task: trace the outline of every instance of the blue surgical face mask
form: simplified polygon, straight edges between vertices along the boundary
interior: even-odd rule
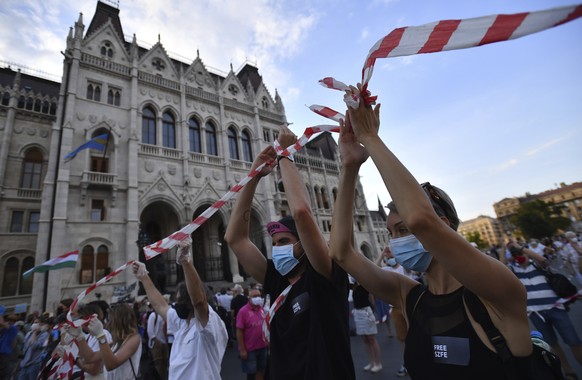
[[[392,257],[387,260],[387,265],[392,266],[390,267],[394,267],[397,263],[396,259]]]
[[[392,239],[390,240],[390,244],[392,252],[396,261],[406,269],[418,272],[425,272],[429,266],[432,259],[430,253],[426,251],[419,240],[414,235],[410,235],[405,237]]]
[[[290,244],[282,246],[276,246],[272,247],[272,258],[275,268],[283,277],[289,273],[299,264],[299,260],[294,257],[293,252],[294,244]]]

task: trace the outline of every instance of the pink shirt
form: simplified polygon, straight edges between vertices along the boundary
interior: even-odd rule
[[[236,323],[236,328],[243,330],[244,345],[247,351],[253,351],[267,347],[267,343],[263,340],[262,329],[264,318],[264,312],[262,307],[258,307],[257,309],[253,309],[251,305],[247,303],[246,305],[241,308],[237,316]]]

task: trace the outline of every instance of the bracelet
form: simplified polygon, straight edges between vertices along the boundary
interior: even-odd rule
[[[291,162],[295,162],[294,161],[293,155],[286,156],[282,155],[279,155],[277,158],[277,160],[278,164],[280,160],[285,158],[290,160]]]

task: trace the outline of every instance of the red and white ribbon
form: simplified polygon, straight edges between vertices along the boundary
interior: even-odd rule
[[[187,238],[221,208],[226,202],[232,198],[253,178],[262,170],[265,165],[272,165],[273,161],[262,164],[251,172],[221,198],[212,205],[193,221],[178,231],[159,241],[144,247],[144,254],[148,260],[176,246],[181,241]],[[279,155],[283,155],[287,156],[294,153],[303,147],[314,134],[325,131],[335,132],[339,132],[339,127],[328,125],[320,125],[313,127],[307,128],[304,133],[297,141],[294,145],[283,149],[277,140],[274,145]]]
[[[289,284],[282,292],[277,298],[267,311],[262,326],[263,338],[266,342],[270,342],[270,325],[276,313],[279,309],[284,303],[289,293],[292,288],[293,284]]]
[[[341,119],[342,121],[346,117],[341,113],[334,110],[328,107],[317,105],[312,105],[308,108],[314,112],[320,115],[335,121],[339,123]]]

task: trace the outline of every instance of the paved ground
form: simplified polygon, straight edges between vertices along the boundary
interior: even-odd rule
[[[363,371],[363,367],[368,363],[367,356],[361,337],[355,336],[351,337],[351,349],[356,371],[356,377],[358,380],[381,379],[397,379],[396,373],[400,367],[402,359],[398,342],[396,338],[389,338],[385,325],[379,325],[379,331],[377,338],[381,348],[383,370],[377,374],[373,374]],[[236,347],[227,348],[222,365],[222,378],[225,380],[243,380],[247,377],[241,373],[240,362]],[[582,301],[578,301],[572,307],[569,313],[572,321],[575,325],[579,336],[582,337]],[[564,348],[567,353],[570,363],[577,371],[579,379],[582,379],[582,366],[577,364],[568,348],[564,344]]]

